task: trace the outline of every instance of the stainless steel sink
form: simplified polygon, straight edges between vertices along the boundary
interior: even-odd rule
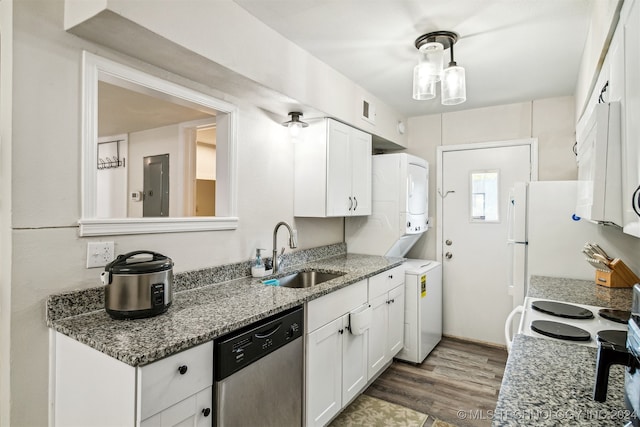
[[[297,288],[308,288],[333,279],[343,276],[346,273],[338,272],[325,272],[315,271],[303,271],[294,273],[277,279],[280,287]]]

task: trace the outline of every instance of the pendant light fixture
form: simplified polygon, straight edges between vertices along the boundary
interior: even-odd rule
[[[426,100],[436,98],[436,83],[440,81],[442,86],[441,91],[441,104],[446,105],[455,105],[466,101],[466,92],[465,71],[463,67],[458,66],[454,59],[453,45],[458,41],[458,34],[448,31],[437,31],[424,34],[415,40],[415,46],[420,52],[419,64],[414,67],[413,86],[413,98],[417,100]],[[450,61],[447,68],[443,67],[444,50],[450,49]]]
[[[302,117],[302,112],[290,112],[289,115],[291,117],[289,121],[283,122],[282,125],[289,128],[290,135],[294,137],[299,135],[301,129],[309,126],[309,124],[300,120],[300,117]]]

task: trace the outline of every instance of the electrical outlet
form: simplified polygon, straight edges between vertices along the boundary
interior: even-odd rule
[[[101,267],[105,266],[110,262],[114,260],[114,242],[89,242],[87,248],[87,268]]]

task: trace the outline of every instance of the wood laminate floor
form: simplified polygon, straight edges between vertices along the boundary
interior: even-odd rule
[[[365,394],[410,408],[460,427],[491,426],[490,414],[495,408],[507,358],[507,350],[447,337],[443,338],[422,364],[418,365],[395,360],[389,368],[366,390]]]

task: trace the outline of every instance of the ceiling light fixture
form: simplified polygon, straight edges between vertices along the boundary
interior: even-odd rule
[[[303,114],[299,112],[290,112],[289,115],[291,118],[290,120],[282,123],[282,125],[289,128],[290,135],[295,137],[299,135],[300,129],[305,128],[309,126],[309,124],[300,120]]]
[[[446,105],[456,105],[466,101],[466,93],[465,70],[455,62],[453,46],[458,41],[458,34],[448,31],[437,31],[424,34],[415,40],[415,46],[420,52],[420,61],[414,68],[413,83],[413,98],[417,100],[428,100],[436,97],[436,83],[441,81],[441,104]],[[444,50],[450,49],[450,61],[447,68],[443,67]]]

